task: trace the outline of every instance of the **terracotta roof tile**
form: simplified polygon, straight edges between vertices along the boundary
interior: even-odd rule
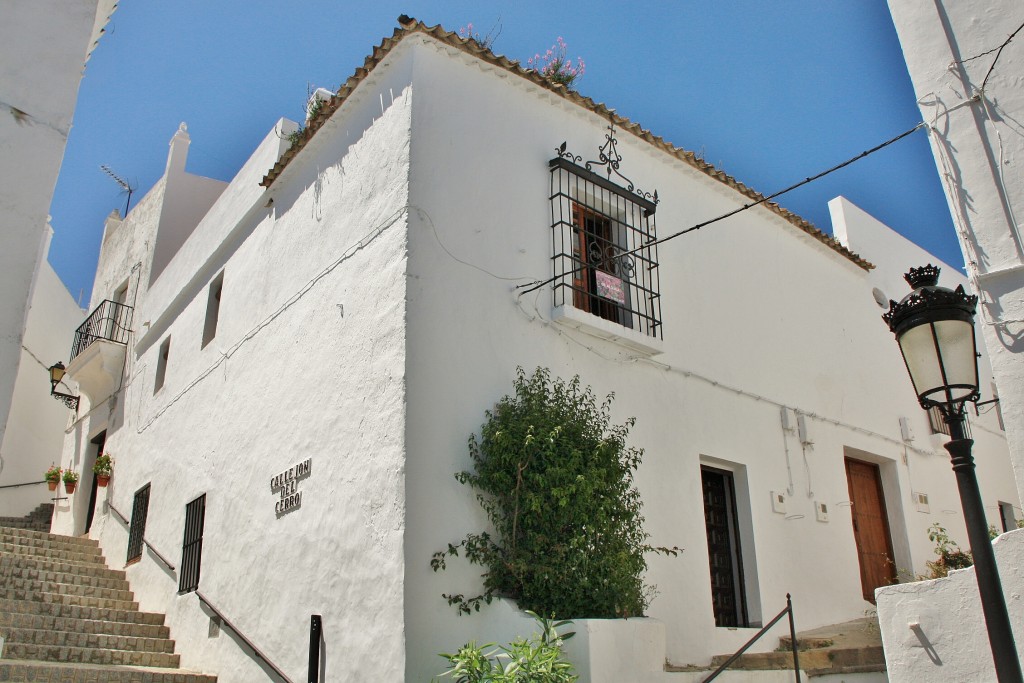
[[[504,69],[595,113],[624,130],[732,188],[752,201],[760,201],[763,196],[723,171],[696,157],[693,153],[677,147],[626,118],[619,115],[605,105],[543,77],[535,70],[523,68],[518,62],[496,54],[473,39],[462,38],[438,25],[432,27],[404,15],[399,18],[400,27],[382,41],[346,81],[332,98],[324,103],[316,117],[308,122],[300,137],[281,157],[262,179],[261,186],[269,188],[292,160],[361,82],[405,37],[418,33],[425,34],[440,42],[474,56],[486,62]],[[806,220],[770,200],[762,205],[867,271],[875,266],[850,250]]]

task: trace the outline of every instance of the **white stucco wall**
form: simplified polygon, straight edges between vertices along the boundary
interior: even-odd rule
[[[984,683],[997,680],[982,611],[974,567],[952,572],[948,578],[889,587],[878,590],[878,613],[889,679],[892,683],[912,683],[935,680]],[[998,537],[993,544],[1011,624],[1018,649],[1024,640],[1024,607],[1021,596],[1024,585],[1024,531],[1017,530]]]
[[[84,63],[102,27],[113,10],[113,0],[13,0],[4,4],[0,33],[0,173],[0,232],[3,236],[3,247],[0,251],[0,371],[0,443],[4,440],[21,361],[23,340],[33,285],[46,252],[47,213],[68,136]]]
[[[59,464],[63,443],[63,428],[74,413],[51,396],[48,367],[59,359],[66,359],[70,341],[83,313],[43,255],[33,289],[21,349],[21,356],[6,430],[0,440],[0,486],[42,481],[44,471],[52,464]],[[3,489],[0,498],[0,516],[22,516],[53,497],[44,482],[29,486]],[[60,387],[61,392],[69,393],[67,387]]]
[[[551,324],[550,292],[528,296],[517,308],[513,284],[550,276],[549,160],[564,139],[572,152],[595,159],[607,123],[547,92],[427,42],[417,50],[410,227],[408,481],[406,618],[410,644],[406,680],[422,680],[442,669],[438,654],[469,640],[501,640],[489,616],[456,617],[440,593],[475,593],[480,569],[452,560],[446,573],[432,573],[430,555],[486,523],[471,491],[457,484],[451,475],[470,466],[465,440],[483,421],[483,411],[511,390],[515,367],[545,366],[565,378],[577,373],[601,395],[615,391],[615,418],[638,417],[631,441],[647,450],[637,481],[653,543],[684,546],[681,558],[650,558],[649,581],[659,588],[649,614],[665,624],[667,656],[672,663],[701,663],[740,646],[754,631],[713,627],[699,464],[734,466],[748,487],[739,505],[750,510],[752,536],[742,549],[757,583],[750,608],[768,619],[784,606],[786,592],[792,592],[800,629],[862,616],[872,606],[862,599],[843,457],[847,455],[877,462],[882,472],[897,564],[920,569],[932,557],[925,516],[914,510],[910,494],[927,482],[933,512],[959,509],[945,451],[927,438],[906,446],[900,437],[899,416],[922,420],[897,350],[872,298],[870,274],[774,214],[757,209],[659,248],[665,352],[648,363],[624,347]],[[746,201],[732,190],[619,130],[624,173],[644,189],[659,189],[658,229],[661,236],[734,208]],[[780,405],[806,413],[812,445],[803,454],[798,438],[780,428]],[[787,516],[771,513],[770,491],[788,491]],[[827,524],[815,520],[813,501],[827,502],[832,513]],[[920,449],[908,469],[904,449]]]
[[[1024,138],[1019,122],[1024,114],[1024,93],[1019,86],[1019,76],[1024,68],[1024,40],[1020,35],[999,50],[1022,21],[1019,3],[1008,0],[981,3],[944,0],[888,0],[924,121],[931,125],[930,141],[970,275],[980,296],[978,320],[998,386],[1019,490],[1024,486],[1024,272],[1024,176],[1021,172]]]
[[[69,433],[66,449],[77,450],[104,427],[116,470],[104,495],[128,517],[136,489],[152,482],[146,537],[176,566],[180,561],[185,505],[203,492],[207,496],[200,591],[295,681],[305,675],[310,614],[323,615],[327,678],[341,680],[399,680],[405,663],[402,618],[405,387],[405,217],[412,94],[405,65],[380,85],[388,101],[354,99],[267,193],[258,182],[289,144],[285,136],[296,124],[282,121],[274,128],[147,289],[154,230],[125,230],[141,210],[152,227],[174,206],[166,185],[158,196],[164,206],[139,204],[101,258],[96,294],[120,285],[134,262],[143,262],[125,395],[94,410]],[[147,552],[127,573],[143,609],[166,612],[185,667],[218,673],[220,681],[250,682],[267,676],[225,629],[213,638],[197,597],[177,594],[177,577]],[[312,476],[297,483],[302,506],[278,517],[270,478],[309,458]],[[115,517],[104,513],[101,499],[93,529],[115,567],[125,555],[128,530]],[[202,347],[209,282],[223,271],[224,285],[215,339]],[[172,339],[164,387],[154,392],[156,357],[166,338]],[[79,528],[83,512],[59,510],[57,529]]]
[[[868,258],[878,266],[867,275],[870,288],[879,290],[889,299],[900,300],[911,291],[903,276],[909,269],[930,263],[941,267],[940,284],[952,288],[962,285],[969,291],[974,291],[970,280],[956,267],[942,262],[845,199],[840,196],[829,203],[833,226],[837,239]],[[931,496],[931,491],[944,490],[943,499],[955,502],[953,506],[938,508],[930,503],[928,511],[919,510],[913,500],[908,500],[908,529],[912,537],[926,538],[928,527],[937,522],[943,525],[963,548],[968,546],[965,524],[951,467],[941,467],[943,459],[949,466],[949,456],[942,446],[949,438],[942,434],[932,434],[926,412],[911,402],[903,416],[909,423],[912,436],[904,463],[913,491]],[[983,492],[985,512],[989,523],[1001,530],[999,502],[1013,504],[1016,519],[1024,518],[1021,510],[1005,432],[1000,425],[996,406],[982,406],[980,416],[970,409],[968,416],[977,464],[976,472]],[[979,381],[984,400],[991,399],[992,373],[989,358],[978,331]],[[914,568],[914,573],[922,573],[924,569],[919,562]],[[909,388],[910,381],[905,372],[893,381],[905,378]],[[878,307],[879,316],[889,308]]]
[[[167,198],[162,207],[156,242],[153,251],[150,275],[151,281],[157,279],[226,187],[228,183],[187,173],[185,169],[190,141],[186,125],[182,123],[171,139],[164,179],[166,184],[165,194]]]

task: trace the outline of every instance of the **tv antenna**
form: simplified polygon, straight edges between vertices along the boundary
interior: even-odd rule
[[[110,176],[127,194],[127,199],[124,215],[126,218],[130,203],[131,197],[135,189],[125,180],[112,171],[106,164],[100,166],[101,170]]]

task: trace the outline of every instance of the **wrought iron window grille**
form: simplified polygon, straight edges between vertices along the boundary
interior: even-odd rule
[[[96,341],[102,339],[125,345],[129,342],[133,313],[133,307],[120,303],[108,299],[100,303],[96,308],[77,329],[69,360],[72,360],[84,351]]]
[[[205,515],[205,494],[186,505],[186,514],[182,555],[180,567],[179,593],[185,593],[197,590],[199,585],[203,535]]]
[[[130,562],[141,557],[143,548],[145,528],[148,515],[148,509],[151,485],[147,484],[135,493],[129,530],[129,537],[126,562]]]
[[[659,202],[658,193],[641,190],[621,171],[622,158],[617,149],[614,126],[609,125],[604,144],[598,149],[598,160],[583,162],[583,157],[568,152],[564,141],[550,161],[554,306],[569,305],[650,337],[661,338],[660,286],[654,216]],[[596,173],[593,168],[604,166],[605,176]],[[613,175],[625,182],[625,187],[613,181]]]

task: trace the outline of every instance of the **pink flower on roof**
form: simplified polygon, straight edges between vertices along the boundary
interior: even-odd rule
[[[560,35],[556,40],[556,44],[547,50],[542,57],[539,52],[527,61],[528,67],[536,71],[541,75],[556,83],[563,85],[571,90],[573,82],[584,75],[585,67],[583,59],[577,56],[575,64],[572,59],[567,57],[567,44]]]

